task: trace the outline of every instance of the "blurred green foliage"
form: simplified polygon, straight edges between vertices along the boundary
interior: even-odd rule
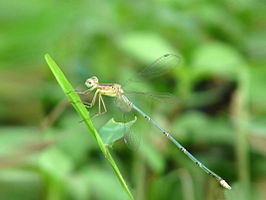
[[[257,0],[189,1],[156,1],[94,1],[12,0],[0,2],[0,192],[0,199],[28,199],[75,199],[79,200],[92,199],[127,199],[128,197],[99,148],[75,112],[65,99],[64,95],[47,66],[43,57],[48,51],[61,67],[72,85],[81,88],[85,80],[94,75],[104,82],[124,82],[164,53],[173,53],[182,55],[182,64],[166,80],[143,81],[142,87],[151,91],[162,91],[171,92],[180,98],[180,104],[152,103],[137,100],[138,105],[164,127],[194,155],[207,166],[229,182],[232,187],[232,191],[224,191],[215,181],[200,170],[155,129],[139,116],[132,128],[142,137],[138,150],[132,150],[121,141],[116,142],[110,150],[136,199],[182,199],[186,200],[195,199],[265,199],[266,173],[266,94],[264,90],[266,70],[266,11],[265,2]],[[108,114],[95,119],[95,124],[98,130],[112,117]],[[109,107],[110,113],[116,108]]]

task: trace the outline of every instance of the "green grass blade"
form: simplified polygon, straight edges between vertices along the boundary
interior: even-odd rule
[[[51,70],[65,94],[68,98],[82,119],[89,130],[89,131],[93,136],[96,140],[98,144],[104,155],[112,167],[122,186],[130,198],[130,199],[134,199],[132,195],[115,162],[107,148],[102,141],[101,137],[98,134],[95,128],[94,127],[87,110],[83,104],[79,96],[75,93],[73,88],[66,78],[63,73],[52,58],[47,54],[46,53],[45,58],[45,59]]]

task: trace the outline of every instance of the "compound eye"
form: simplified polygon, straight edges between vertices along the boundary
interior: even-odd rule
[[[88,87],[92,87],[94,83],[91,79],[88,79],[85,83],[86,86]]]

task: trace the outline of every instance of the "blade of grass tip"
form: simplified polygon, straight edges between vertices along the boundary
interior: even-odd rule
[[[45,59],[48,65],[56,79],[59,84],[63,90],[63,91],[70,101],[75,109],[78,113],[84,122],[90,132],[96,140],[98,144],[104,155],[107,159],[114,171],[120,183],[130,198],[130,199],[134,199],[132,195],[115,162],[107,148],[102,141],[95,128],[94,127],[87,110],[83,104],[79,96],[75,93],[73,88],[66,78],[62,71],[61,70],[55,62],[49,55],[50,54],[46,54]]]

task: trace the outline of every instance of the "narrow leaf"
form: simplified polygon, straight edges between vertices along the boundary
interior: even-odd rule
[[[96,140],[98,144],[104,155],[107,159],[114,171],[120,182],[120,183],[128,195],[130,199],[134,199],[130,191],[117,166],[110,153],[104,144],[101,138],[94,127],[87,110],[83,104],[79,96],[75,93],[73,88],[69,82],[67,80],[63,73],[52,58],[47,54],[46,53],[45,58],[47,63],[58,82],[65,94],[84,122],[90,132]]]

